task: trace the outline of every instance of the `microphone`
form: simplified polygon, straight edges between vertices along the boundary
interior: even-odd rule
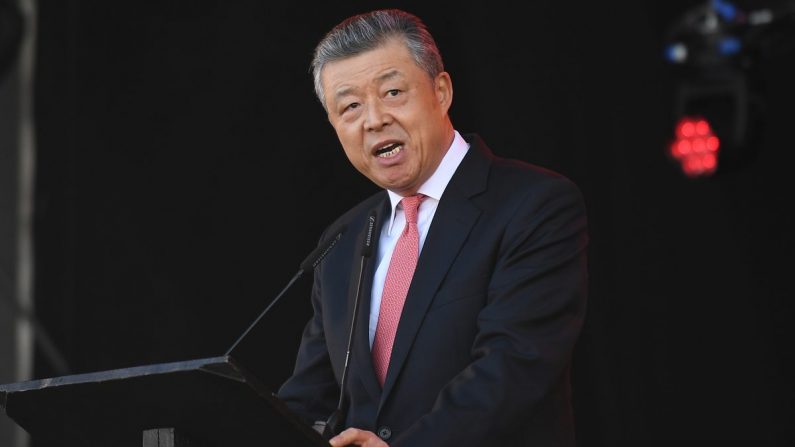
[[[307,271],[313,270],[331,250],[341,237],[347,228],[343,226],[339,228],[334,237],[328,239],[320,243],[300,264],[299,269],[289,282],[271,302],[249,326],[245,331],[226,352],[224,356],[229,356],[238,345],[291,286]]]
[[[366,231],[361,251],[361,258],[356,291],[350,327],[348,337],[345,361],[341,377],[339,399],[337,407],[332,413],[326,421],[316,421],[312,427],[319,432],[324,439],[328,440],[335,435],[339,433],[343,420],[343,407],[347,381],[347,373],[349,368],[349,364],[353,338],[355,331],[358,313],[359,302],[361,297],[361,289],[365,264],[367,258],[371,257],[373,249],[373,238],[375,233],[376,213],[373,209],[368,217]]]

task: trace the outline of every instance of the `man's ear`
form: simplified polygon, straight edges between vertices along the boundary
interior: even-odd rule
[[[453,94],[453,88],[450,75],[446,72],[441,72],[436,76],[434,84],[435,92],[438,102],[446,114],[452,102]]]

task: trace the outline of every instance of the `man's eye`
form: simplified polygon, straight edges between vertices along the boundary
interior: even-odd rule
[[[343,109],[343,113],[347,111],[349,111],[358,108],[360,104],[358,103],[352,103],[348,105]]]
[[[401,91],[398,89],[391,89],[387,91],[387,95],[393,97],[399,95]]]

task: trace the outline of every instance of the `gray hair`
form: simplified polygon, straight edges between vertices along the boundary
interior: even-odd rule
[[[434,39],[423,22],[417,16],[398,9],[382,9],[349,17],[330,30],[316,47],[311,65],[314,81],[315,92],[323,107],[327,109],[320,77],[322,70],[327,63],[338,60],[345,59],[376,48],[395,37],[403,39],[416,64],[421,68],[433,79],[444,70],[442,59]]]

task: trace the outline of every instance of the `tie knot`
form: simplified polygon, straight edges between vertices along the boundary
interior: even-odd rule
[[[426,196],[422,194],[415,194],[415,195],[404,197],[401,201],[405,215],[407,224],[412,224],[416,225],[417,221],[417,215],[419,206],[422,201]]]

